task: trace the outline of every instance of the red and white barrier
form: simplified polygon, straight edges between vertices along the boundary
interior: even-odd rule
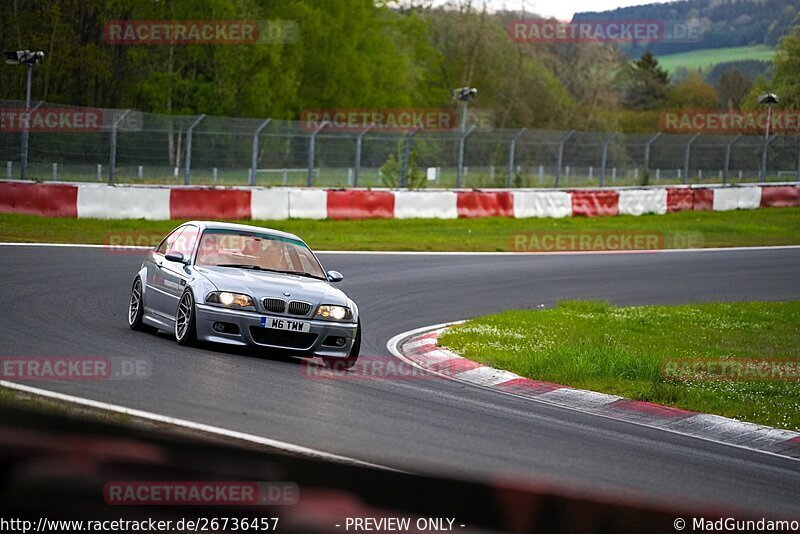
[[[289,218],[289,191],[284,189],[251,189],[250,209],[252,219],[261,220],[284,220]]]
[[[328,215],[327,212],[327,191],[323,190],[310,189],[306,190],[300,189],[289,190],[288,205],[289,218],[310,219],[326,219]]]
[[[624,215],[663,214],[667,212],[667,189],[639,189],[637,190],[621,190],[619,193],[619,213]]]
[[[171,211],[171,190],[164,188],[118,188],[101,185],[81,185],[77,187],[77,217],[82,218],[121,219],[125,218],[159,220],[174,218],[179,218]]]
[[[731,188],[715,190],[713,201],[713,209],[716,211],[724,211],[742,209],[756,209],[760,207],[761,201],[761,187],[737,187]]]
[[[0,213],[20,213],[49,216],[112,219],[142,218],[154,220],[177,219],[237,219],[282,220],[292,218],[315,219],[399,219],[420,218],[443,219],[490,217],[553,218],[576,216],[592,217],[622,215],[662,214],[683,211],[754,209],[769,207],[800,207],[800,184],[731,186],[725,187],[659,187],[561,191],[501,190],[439,191],[342,190],[270,188],[218,188],[151,186],[112,186],[96,184],[36,183],[0,180]]]
[[[562,191],[544,192],[522,191],[512,192],[514,209],[513,216],[516,218],[558,218],[567,217],[572,215],[572,201],[570,193]]]
[[[449,191],[394,191],[395,205],[394,218],[400,219],[419,218],[454,219],[458,217],[457,202],[457,193]]]

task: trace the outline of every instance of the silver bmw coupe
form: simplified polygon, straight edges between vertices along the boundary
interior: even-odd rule
[[[161,330],[173,334],[179,344],[188,345],[199,340],[234,345],[269,348],[304,357],[320,357],[328,367],[351,368],[360,354],[361,329],[357,305],[342,291],[331,285],[343,279],[339,272],[325,270],[308,245],[295,235],[254,226],[204,221],[192,221],[181,225],[164,238],[156,248],[148,252],[132,284],[127,322],[133,330]]]

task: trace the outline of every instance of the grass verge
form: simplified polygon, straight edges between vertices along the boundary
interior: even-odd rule
[[[467,358],[531,378],[707,413],[793,430],[800,430],[800,376],[794,371],[794,379],[763,378],[746,372],[733,379],[734,372],[723,373],[720,367],[688,371],[679,361],[742,363],[746,360],[781,360],[796,371],[800,356],[800,302],[707,304],[672,306],[616,307],[603,302],[560,302],[555,309],[532,311],[512,311],[477,319],[451,329],[440,338],[440,343]]]
[[[750,211],[708,212],[682,212],[666,215],[623,216],[599,218],[531,219],[495,218],[440,220],[379,220],[322,221],[304,220],[274,221],[244,221],[253,224],[291,232],[303,237],[315,250],[468,251],[510,251],[514,250],[513,235],[519,232],[546,232],[550,234],[585,232],[645,232],[664,235],[667,248],[673,242],[669,237],[690,234],[700,236],[699,245],[706,247],[785,245],[800,245],[800,208],[771,208]],[[0,214],[0,242],[41,242],[107,244],[111,235],[165,235],[183,221],[112,220],[41,217],[16,214]]]

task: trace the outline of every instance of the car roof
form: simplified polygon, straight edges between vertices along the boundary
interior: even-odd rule
[[[207,221],[196,220],[189,221],[183,224],[192,224],[198,226],[202,229],[216,229],[240,231],[248,231],[262,233],[284,238],[296,240],[305,243],[301,238],[293,234],[265,227],[241,224],[212,221]]]

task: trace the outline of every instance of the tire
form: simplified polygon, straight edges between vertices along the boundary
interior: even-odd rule
[[[132,285],[128,311],[128,320],[129,328],[136,331],[151,331],[154,329],[143,323],[144,297],[143,295],[141,278],[137,276]]]
[[[323,358],[323,363],[326,368],[337,370],[348,370],[355,366],[360,355],[361,341],[361,325],[359,320],[356,336],[350,352],[348,356],[344,358]]]
[[[195,304],[192,292],[187,289],[181,296],[175,318],[175,330],[174,332],[176,340],[180,345],[191,346],[197,342],[196,319],[196,315]]]

